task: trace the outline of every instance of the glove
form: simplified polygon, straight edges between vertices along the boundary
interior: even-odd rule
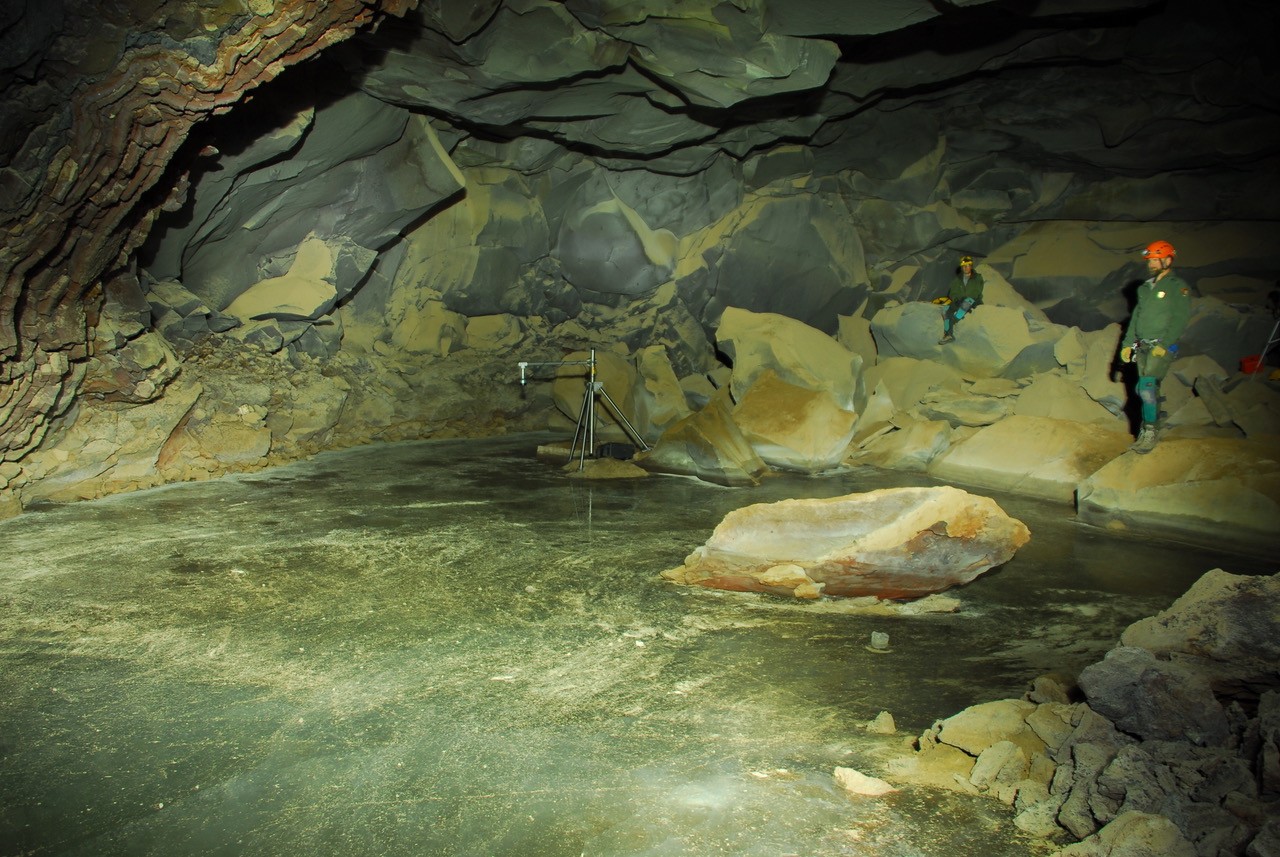
[[[1168,353],[1168,350],[1162,346],[1157,344],[1152,347],[1151,350],[1152,355],[1156,357],[1161,357]]]
[[[1122,348],[1120,352],[1121,361],[1124,363],[1129,363],[1133,362],[1133,358],[1134,356],[1132,347],[1127,346]]]
[[[951,298],[944,296],[943,297],[935,298],[932,302],[933,304],[942,305],[949,305],[951,302]]]

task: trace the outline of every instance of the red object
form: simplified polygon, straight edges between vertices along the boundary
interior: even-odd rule
[[[1261,355],[1253,355],[1242,358],[1240,362],[1242,372],[1246,374],[1254,374],[1263,371],[1264,367],[1263,361]]]

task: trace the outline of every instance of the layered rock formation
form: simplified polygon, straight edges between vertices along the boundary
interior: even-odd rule
[[[243,0],[214,7],[168,0],[130,18],[31,2],[6,7],[0,181],[7,238],[0,260],[0,503],[9,513],[43,497],[74,498],[283,461],[323,446],[561,424],[545,387],[513,389],[517,359],[551,360],[589,346],[618,354],[645,381],[625,395],[657,435],[681,425],[683,447],[653,456],[675,473],[720,469],[719,481],[748,484],[767,466],[812,470],[833,465],[852,421],[877,408],[929,450],[951,443],[937,427],[999,427],[1015,400],[996,387],[1069,367],[1082,383],[1042,377],[1017,395],[1018,414],[1084,423],[1090,465],[1112,453],[1104,429],[1126,399],[1107,371],[1108,327],[1125,319],[1135,249],[1159,236],[1179,246],[1179,267],[1201,292],[1183,350],[1227,369],[1263,348],[1272,320],[1263,305],[1280,269],[1273,239],[1278,125],[1262,45],[1277,10],[1251,3],[1247,27],[1195,2],[931,4],[905,0],[835,9],[815,1],[700,4],[488,0],[484,3]],[[730,308],[787,318],[843,339],[869,383],[856,390],[785,375],[800,362],[776,359],[775,377],[759,381],[733,343]],[[918,338],[960,252],[980,255],[994,294],[945,354]],[[1175,414],[1201,426],[1200,408],[1228,433],[1267,434],[1268,404],[1226,402],[1200,381]],[[890,409],[871,375],[878,360],[925,377],[946,368],[957,380],[908,420],[919,399]],[[734,425],[698,416],[720,389],[719,415],[736,410]],[[1042,467],[1024,481],[1035,490],[1067,479]],[[948,464],[957,475],[977,468],[977,446]],[[807,414],[802,426],[776,419],[781,409]],[[1105,508],[1109,491],[1101,479],[1088,496]],[[936,456],[915,454],[910,467],[931,467]],[[1059,329],[1080,331],[1058,351]]]

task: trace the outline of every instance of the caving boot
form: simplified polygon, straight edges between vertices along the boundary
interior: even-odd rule
[[[1128,448],[1138,454],[1144,454],[1148,453],[1154,449],[1158,441],[1158,432],[1155,425],[1150,423],[1143,423],[1135,443]]]

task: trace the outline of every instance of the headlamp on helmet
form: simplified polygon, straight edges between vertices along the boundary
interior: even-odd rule
[[[968,255],[964,255],[966,256],[961,257],[960,262],[961,265],[971,264],[975,263],[973,257]]]
[[[1176,257],[1176,252],[1172,244],[1166,241],[1161,240],[1150,243],[1142,252],[1143,259],[1172,259]]]

